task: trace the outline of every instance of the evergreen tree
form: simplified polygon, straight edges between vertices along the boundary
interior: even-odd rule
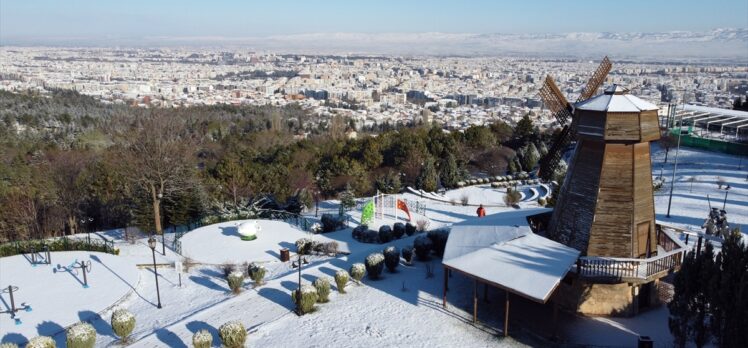
[[[401,183],[400,179],[399,174],[391,170],[390,169],[387,173],[379,177],[375,182],[375,188],[382,193],[392,194],[400,192],[401,187]]]
[[[684,348],[688,340],[690,323],[692,314],[690,311],[690,301],[693,296],[693,283],[694,274],[693,270],[695,267],[695,253],[691,251],[686,254],[682,263],[680,271],[676,273],[673,283],[674,289],[674,294],[672,300],[667,304],[669,311],[668,326],[674,339],[673,343],[675,347]]]
[[[736,228],[723,241],[721,250],[716,259],[715,266],[718,277],[712,282],[713,288],[711,299],[712,319],[711,328],[719,346],[726,347],[743,347],[748,346],[748,334],[744,327],[744,318],[748,317],[748,247],[743,243],[740,231]]]
[[[355,200],[355,196],[351,187],[350,184],[346,184],[346,188],[345,191],[341,192],[340,197],[341,207],[345,209],[345,210],[349,210],[354,207],[355,207],[356,203]]]
[[[436,191],[438,187],[438,177],[433,158],[428,157],[425,162],[421,169],[420,175],[417,177],[416,183],[417,187],[424,190],[430,192]]]
[[[529,172],[536,166],[539,159],[540,155],[534,143],[531,143],[524,147],[521,163],[524,170]]]
[[[457,183],[460,179],[459,171],[455,157],[453,154],[449,153],[446,158],[441,161],[439,175],[442,185],[449,188],[456,187]]]
[[[535,132],[533,123],[528,114],[527,114],[516,124],[514,131],[514,135],[521,145],[527,144],[532,138]]]

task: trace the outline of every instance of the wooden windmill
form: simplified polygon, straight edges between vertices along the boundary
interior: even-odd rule
[[[660,138],[656,106],[629,94],[625,88],[615,85],[605,89],[604,93],[593,97],[602,84],[611,68],[611,62],[606,57],[590,79],[576,103],[569,103],[549,75],[540,91],[541,97],[563,128],[548,154],[541,162],[541,175],[546,177],[556,169],[564,149],[576,138],[577,143],[547,231],[549,237],[581,251],[583,255],[628,258],[648,257],[656,253],[655,222],[649,142]]]

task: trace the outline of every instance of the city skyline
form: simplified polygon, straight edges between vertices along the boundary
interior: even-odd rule
[[[101,39],[113,40],[143,38],[152,39],[178,37],[216,37],[233,38],[316,33],[432,33],[512,34],[589,32],[641,32],[706,31],[718,28],[748,28],[748,2],[728,0],[714,2],[684,1],[680,3],[635,1],[612,3],[601,1],[583,1],[559,4],[549,1],[539,1],[531,3],[472,1],[458,6],[446,1],[430,1],[351,3],[342,1],[308,2],[289,0],[271,2],[253,2],[225,1],[215,2],[177,1],[106,3],[84,0],[60,2],[44,0],[32,2],[6,1],[0,2],[0,44],[62,42],[66,40]]]

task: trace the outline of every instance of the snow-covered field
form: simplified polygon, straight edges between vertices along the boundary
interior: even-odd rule
[[[450,279],[449,304],[446,311],[441,306],[442,270],[439,259],[407,265],[401,264],[397,273],[384,273],[383,279],[374,281],[365,279],[362,285],[348,284],[347,294],[338,294],[334,284],[330,302],[318,305],[317,311],[302,317],[294,315],[290,292],[297,287],[298,275],[290,264],[278,261],[279,250],[285,246],[294,251],[293,242],[309,234],[282,222],[262,221],[262,230],[255,241],[241,241],[232,229],[237,221],[206,226],[186,234],[182,240],[183,253],[200,263],[179,278],[174,268],[160,266],[158,270],[162,309],[156,308],[156,287],[152,268],[134,266],[150,264],[152,255],[144,238],[131,244],[123,240],[120,234],[109,231],[103,234],[115,241],[121,256],[95,254],[103,263],[92,262],[91,288],[84,290],[70,273],[51,273],[51,266],[31,267],[22,255],[0,259],[0,286],[20,285],[17,303],[26,302],[32,306],[33,312],[20,312],[21,325],[16,326],[6,314],[0,314],[0,341],[22,342],[37,335],[58,332],[55,338],[61,347],[64,343],[62,328],[82,318],[81,313],[88,313],[98,333],[97,347],[111,346],[117,340],[108,323],[112,306],[127,308],[135,314],[137,322],[131,347],[190,347],[193,332],[207,328],[214,336],[214,346],[220,346],[216,328],[230,320],[240,320],[249,331],[248,346],[359,347],[372,345],[430,347],[542,346],[549,343],[536,338],[536,334],[548,337],[554,331],[551,306],[543,306],[518,298],[511,305],[510,338],[504,339],[500,333],[503,317],[503,292],[488,288],[488,302],[479,301],[478,325],[472,323],[472,281],[456,274]],[[725,191],[717,189],[716,176],[722,177],[730,187],[726,207],[730,223],[748,229],[748,164],[741,165],[739,157],[681,147],[670,218],[666,218],[670,178],[675,152],[671,152],[662,172],[668,183],[655,196],[657,219],[697,230],[708,214],[707,194],[714,206],[722,207]],[[633,318],[588,318],[562,312],[557,332],[561,343],[601,346],[634,346],[639,334],[654,337],[657,346],[669,346],[671,338],[667,326],[667,309],[663,305]],[[339,269],[348,269],[353,262],[362,262],[369,253],[383,250],[383,245],[359,243],[351,238],[351,229],[360,218],[360,211],[350,211],[349,229],[313,237],[319,241],[336,240],[347,254],[334,257],[310,257],[302,272],[302,282],[309,283],[319,276],[331,277]],[[426,204],[423,214],[412,213],[414,221],[423,220],[433,229],[476,218],[476,207],[429,200],[406,192],[398,197]],[[269,268],[266,284],[257,288],[248,279],[241,294],[231,294],[220,270],[213,266],[227,261],[261,261]],[[467,195],[470,203],[501,202],[502,193],[488,187],[476,186],[448,192],[449,198]],[[161,256],[158,245],[157,263],[170,264],[183,257],[169,249]],[[659,176],[664,153],[655,147],[653,151],[653,176]],[[337,201],[320,202],[320,213],[338,213]],[[393,215],[373,221],[371,228],[394,223]],[[489,215],[514,209],[498,205],[485,207]],[[413,243],[414,236],[391,243],[399,247]],[[98,293],[101,284],[107,284],[107,297]],[[62,263],[64,257],[54,253],[53,264]],[[522,202],[521,208],[537,207],[536,202]],[[427,277],[426,266],[434,266],[434,277]],[[694,176],[693,189],[688,178]],[[314,210],[304,214],[314,217]]]

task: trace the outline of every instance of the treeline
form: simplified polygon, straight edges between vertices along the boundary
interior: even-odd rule
[[[94,229],[116,228],[135,224],[148,231],[161,231],[165,226],[182,224],[210,213],[218,206],[245,204],[254,197],[270,195],[282,202],[292,196],[311,206],[315,198],[335,197],[346,190],[359,196],[382,192],[396,192],[408,185],[430,190],[453,186],[471,172],[499,175],[509,170],[533,169],[549,135],[539,135],[527,117],[514,128],[502,123],[472,127],[463,132],[446,132],[437,126],[399,129],[376,134],[361,134],[358,139],[346,139],[347,120],[337,117],[322,126],[307,129],[308,138],[299,140],[304,122],[312,117],[298,106],[276,107],[251,107],[219,106],[172,109],[147,109],[105,105],[77,93],[58,92],[49,96],[0,93],[4,127],[0,147],[0,241],[48,237]],[[62,129],[50,125],[64,123]]]

